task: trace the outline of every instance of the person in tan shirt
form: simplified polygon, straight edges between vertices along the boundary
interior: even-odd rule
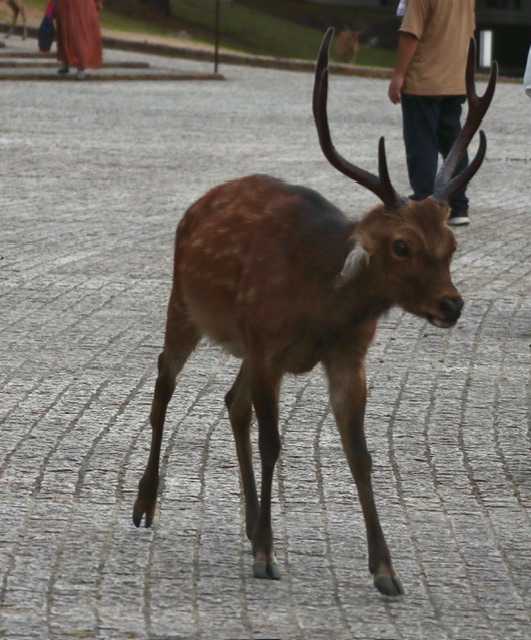
[[[445,158],[461,129],[460,123],[462,107],[465,98],[465,73],[469,44],[475,29],[475,0],[406,0],[405,10],[400,28],[397,60],[389,86],[388,94],[391,101],[402,106],[404,138],[410,182],[413,189],[412,199],[424,199],[433,193],[439,152]],[[454,225],[469,224],[468,200],[463,190],[452,199],[449,223]],[[455,173],[462,171],[469,162],[465,156]]]

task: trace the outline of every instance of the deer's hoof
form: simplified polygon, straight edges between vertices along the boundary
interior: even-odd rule
[[[138,497],[135,502],[133,510],[133,522],[136,527],[140,526],[143,517],[145,514],[145,527],[147,528],[151,527],[154,518],[155,508],[155,504],[147,504],[146,501],[139,497]]]
[[[139,482],[138,494],[133,509],[133,522],[136,527],[140,526],[143,517],[145,514],[145,527],[149,528],[152,524],[155,512],[159,479],[157,475],[146,472]]]
[[[280,580],[280,570],[276,559],[273,554],[269,559],[256,558],[253,565],[253,574],[255,578],[263,579]]]
[[[399,596],[404,594],[404,590],[398,577],[394,575],[380,574],[374,575],[374,585],[378,591],[384,595],[394,597]]]

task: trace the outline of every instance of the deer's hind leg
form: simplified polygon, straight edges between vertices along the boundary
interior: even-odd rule
[[[200,339],[200,333],[189,318],[186,308],[180,297],[179,292],[174,290],[169,302],[164,349],[158,359],[158,376],[156,381],[150,416],[152,434],[150,452],[145,471],[139,483],[138,493],[133,510],[133,523],[138,527],[145,515],[145,526],[150,528],[154,516],[159,480],[159,472],[160,452],[167,406],[174,392],[176,378]]]
[[[271,521],[271,497],[274,468],[278,458],[281,444],[278,426],[278,404],[281,376],[259,366],[255,366],[252,372],[250,386],[252,402],[256,414],[258,425],[258,440],[261,462],[261,490],[259,511],[253,537],[253,545],[254,559],[253,572],[255,577],[259,578],[280,579],[280,574],[278,564],[273,549],[273,537]]]
[[[19,12],[20,11],[17,5],[12,3],[8,2],[8,6],[11,8],[12,12],[12,20],[9,28],[6,34],[5,39],[7,39],[13,34],[16,24],[18,18]]]
[[[20,11],[22,19],[23,31],[22,39],[25,40],[27,37],[27,28],[26,15],[24,6],[20,6]]]

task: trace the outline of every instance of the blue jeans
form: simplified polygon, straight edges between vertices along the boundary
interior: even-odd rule
[[[403,119],[403,128],[409,178],[413,191],[413,199],[420,200],[433,194],[435,177],[437,172],[438,157],[440,153],[445,159],[461,129],[460,119],[465,96],[421,96],[403,93],[401,100]],[[468,208],[468,201],[464,188],[453,196],[450,203],[453,214],[465,213]],[[466,153],[455,172],[460,173],[468,164],[468,156]]]

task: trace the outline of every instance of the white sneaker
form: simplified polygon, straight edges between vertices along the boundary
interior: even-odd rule
[[[448,220],[448,225],[455,226],[461,226],[470,224],[470,220],[467,211],[463,211],[458,214],[451,214]]]

